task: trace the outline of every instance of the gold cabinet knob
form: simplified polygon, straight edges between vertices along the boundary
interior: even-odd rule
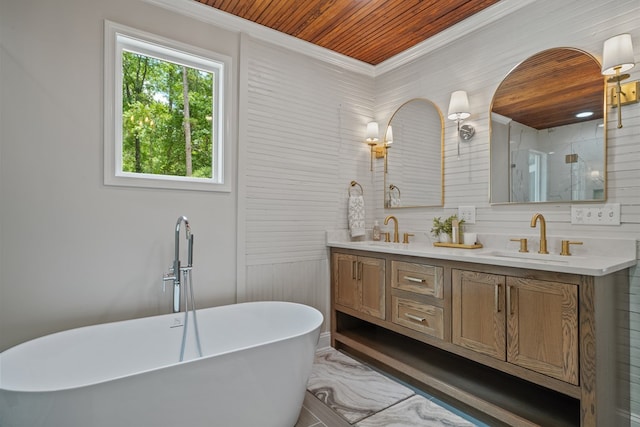
[[[570,245],[583,245],[583,242],[576,241],[562,240],[561,243],[561,251],[560,255],[565,256],[569,256],[571,255],[570,250]]]
[[[528,238],[512,238],[511,241],[516,241],[520,243],[520,247],[519,252],[528,252],[527,239]]]

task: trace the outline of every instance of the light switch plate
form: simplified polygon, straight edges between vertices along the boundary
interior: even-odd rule
[[[571,205],[571,224],[597,225],[620,225],[620,203],[610,203],[603,205]]]
[[[466,224],[475,224],[476,220],[476,210],[475,206],[458,206],[458,219],[464,220]]]

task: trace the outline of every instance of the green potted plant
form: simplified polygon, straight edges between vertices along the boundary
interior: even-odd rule
[[[433,220],[433,225],[430,231],[435,239],[440,242],[440,235],[442,234],[446,234],[445,231],[445,226],[444,221],[442,221],[440,217],[434,217]]]
[[[435,238],[439,241],[443,243],[450,243],[452,240],[453,220],[457,220],[457,215],[453,215],[443,220],[439,217],[435,217],[433,220],[433,226],[431,232]],[[459,228],[464,222],[464,220],[458,220]]]

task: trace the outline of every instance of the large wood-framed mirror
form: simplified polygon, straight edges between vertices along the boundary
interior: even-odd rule
[[[490,200],[491,204],[516,203],[598,201],[606,201],[606,128],[605,85],[599,61],[589,53],[573,48],[553,48],[538,53],[523,61],[508,74],[496,90],[491,107],[490,166]],[[576,115],[591,112],[591,116],[583,117]]]
[[[387,146],[386,150],[384,182],[384,208],[400,208],[438,206],[444,205],[444,123],[441,111],[433,102],[422,98],[415,98],[404,103],[394,112],[383,135],[390,135],[389,128],[392,128],[392,143]]]

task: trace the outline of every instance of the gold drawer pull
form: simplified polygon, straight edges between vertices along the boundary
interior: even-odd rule
[[[404,276],[403,279],[411,282],[420,283],[425,283],[426,280],[424,279],[407,276]]]
[[[406,317],[411,320],[422,323],[426,322],[426,319],[421,317],[419,317],[409,313],[405,313],[405,317]]]

